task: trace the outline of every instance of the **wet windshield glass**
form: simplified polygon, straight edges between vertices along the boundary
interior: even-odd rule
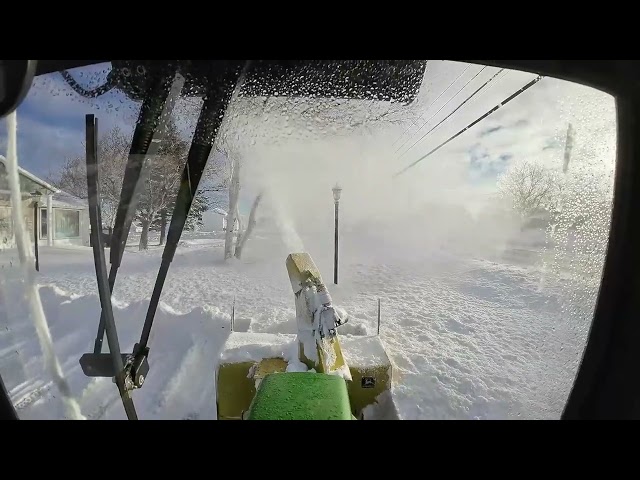
[[[131,353],[140,338],[173,220],[179,187],[196,177],[182,175],[202,110],[215,109],[204,136],[216,134],[163,287],[149,339],[149,371],[142,386],[131,393],[140,419],[210,419],[244,414],[220,409],[252,400],[265,371],[317,371],[323,359],[301,358],[297,349],[304,307],[296,300],[295,265],[285,263],[291,253],[308,253],[332,301],[344,361],[351,413],[356,417],[418,419],[559,419],[581,359],[596,302],[609,231],[616,151],[615,101],[612,96],[589,87],[537,74],[459,62],[428,60],[401,78],[399,65],[378,66],[370,87],[335,79],[365,77],[356,64],[341,63],[294,73],[294,83],[277,82],[281,72],[264,67],[261,76],[251,76],[246,65],[235,66],[215,90],[229,94],[227,111],[217,103],[204,109],[203,87],[188,76],[169,76],[163,92],[181,91],[162,118],[164,134],[137,185],[128,236],[111,301],[121,350]],[[109,269],[115,222],[136,123],[141,116],[143,95],[114,83],[111,62],[38,76],[17,115],[22,215],[29,241],[29,271],[35,278],[61,370],[84,417],[94,419],[126,419],[118,389],[111,378],[85,376],[78,359],[94,349],[101,310],[90,232],[86,155],[86,114],[94,114],[98,124],[99,191],[106,262]],[[6,158],[0,164],[0,373],[21,419],[69,418],[35,330],[16,240]],[[238,378],[222,372],[225,365],[245,365]],[[0,154],[6,157],[6,119],[0,131]],[[128,76],[143,75],[145,66],[130,64]],[[309,331],[321,316],[310,306]],[[263,362],[273,358],[284,361],[282,368]],[[222,381],[230,384],[220,398]]]

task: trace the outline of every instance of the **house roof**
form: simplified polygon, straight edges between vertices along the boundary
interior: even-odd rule
[[[18,167],[19,174],[24,177],[41,186],[46,190],[53,193],[52,204],[53,208],[74,208],[83,209],[88,207],[87,201],[79,198],[59,189],[22,168]],[[10,192],[7,190],[0,190],[0,195],[8,197]],[[22,191],[22,197],[23,199],[31,197],[30,192],[26,192]],[[6,158],[0,155],[0,163],[2,163],[6,170]]]
[[[19,174],[42,186],[42,187],[55,193],[61,192],[60,190],[52,185],[48,183],[24,169],[18,166],[18,170]],[[0,154],[0,162],[6,167],[6,158]]]
[[[226,211],[220,208],[216,207],[211,210],[214,213],[216,213],[222,216],[226,216],[228,215]]]
[[[65,207],[68,208],[80,208],[78,209],[88,208],[88,201],[81,199],[66,192],[59,190],[58,193],[54,194],[52,200],[52,206],[55,208]]]

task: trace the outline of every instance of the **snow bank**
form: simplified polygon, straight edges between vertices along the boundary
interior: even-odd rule
[[[258,362],[263,359],[279,357],[288,361],[297,358],[297,346],[296,335],[286,334],[252,333],[238,332],[234,332],[229,335],[220,355],[220,363],[231,363],[247,361],[253,361]]]
[[[367,406],[363,409],[362,416],[364,420],[398,420],[400,417],[397,407],[394,402],[392,394],[390,390],[386,390],[377,396],[374,403]]]
[[[288,371],[307,371],[306,366],[298,360],[298,347],[297,336],[293,334],[280,334],[233,332],[228,337],[220,353],[219,363],[258,362],[266,358],[282,358],[289,363]],[[379,336],[367,337],[347,335],[338,335],[344,357],[349,366],[364,368],[374,365],[383,365],[391,363]]]
[[[257,362],[267,358],[283,358],[288,364],[286,370],[288,372],[314,372],[314,369],[309,370],[306,365],[298,360],[298,343],[296,334],[278,334],[260,333],[232,332],[227,339],[219,358],[219,363],[230,363],[250,361]]]
[[[134,391],[133,395],[139,417],[143,419],[215,418],[215,379],[214,366],[219,352],[229,332],[229,319],[214,308],[199,307],[182,315],[163,303],[156,315],[150,340],[149,373],[142,389]],[[88,378],[80,370],[79,359],[82,354],[92,351],[100,314],[100,305],[97,295],[72,296],[62,289],[47,286],[40,289],[43,305],[50,325],[56,351],[63,361],[62,367],[68,379],[72,393],[88,418],[126,419],[116,386],[110,378]],[[20,311],[14,307],[8,312],[13,316],[9,320],[14,339],[3,335],[0,340],[15,342],[15,338],[28,339],[20,342],[20,360],[24,370],[22,382],[16,381],[9,392],[21,418],[32,419],[63,418],[62,405],[48,373],[42,367],[42,356],[31,325],[19,321]],[[149,301],[136,301],[121,307],[117,301],[113,307],[122,352],[131,351],[140,334]],[[12,345],[0,345],[0,352],[7,350]],[[108,352],[106,339],[103,349]]]
[[[389,359],[386,352],[380,337],[376,336],[367,337],[346,335],[339,336],[345,360],[349,366],[363,368],[373,365],[383,365],[389,363]]]

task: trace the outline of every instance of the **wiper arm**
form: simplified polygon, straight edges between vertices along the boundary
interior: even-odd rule
[[[111,295],[137,205],[137,192],[146,158],[156,154],[164,133],[167,120],[184,85],[184,78],[176,72],[172,85],[171,77],[163,78],[156,86],[161,92],[151,90],[143,104],[132,142],[124,177],[122,190],[115,223],[115,241],[111,245],[111,269],[108,276],[102,238],[102,225],[99,190],[99,180],[97,121],[93,115],[86,115],[86,153],[87,181],[89,197],[89,211],[95,268],[101,306],[100,322],[93,352],[83,355],[80,360],[83,371],[87,376],[113,377],[122,399],[127,418],[131,420],[138,419],[130,390],[141,387],[149,368],[146,359],[141,363],[137,362],[134,354],[121,354],[111,301]],[[109,347],[109,354],[101,353],[105,330]]]
[[[184,168],[175,204],[171,218],[166,244],[164,248],[161,263],[154,287],[144,324],[139,343],[134,348],[137,364],[141,364],[148,355],[148,343],[151,330],[166,277],[187,219],[190,209],[215,141],[217,133],[222,122],[228,105],[234,91],[234,86],[241,84],[243,77],[237,68],[226,72],[222,75],[217,83],[210,87],[204,99]],[[248,64],[246,64],[242,73],[246,72]]]
[[[100,302],[102,309],[101,319],[106,330],[113,370],[115,374],[115,381],[119,390],[128,419],[133,420],[138,419],[134,404],[126,384],[126,380],[124,364],[120,349],[113,313],[111,301],[111,292],[108,285],[106,264],[101,235],[101,227],[102,221],[101,217],[98,172],[97,147],[97,119],[90,113],[86,118],[86,162],[90,224],[92,233],[92,244]],[[83,361],[87,361],[86,355]]]
[[[149,350],[147,344],[163,286],[197,189],[205,168],[219,129],[239,76],[239,68],[235,68],[212,80],[202,106],[184,169],[158,274],[140,340],[135,346],[132,354],[121,354],[119,345],[111,302],[111,295],[137,205],[137,191],[146,158],[156,152],[164,131],[165,123],[182,88],[184,80],[177,76],[172,90],[164,102],[160,115],[147,98],[141,112],[128,161],[114,229],[114,239],[111,246],[111,269],[107,278],[106,265],[102,244],[97,162],[97,138],[94,124],[87,119],[87,178],[90,194],[90,213],[94,258],[102,311],[99,330],[93,353],[86,354],[79,360],[84,372],[88,376],[114,377],[129,419],[138,419],[130,391],[141,387],[149,370],[147,358]],[[110,354],[101,354],[102,340],[106,329]]]
[[[112,293],[130,230],[136,212],[139,195],[137,193],[141,184],[140,179],[146,159],[156,154],[161,143],[168,120],[184,85],[185,79],[180,74],[176,73],[171,85],[172,78],[168,76],[160,79],[144,100],[135,129],[125,171],[119,204],[117,210],[112,237],[110,244],[110,260],[111,266],[108,279],[109,289]],[[98,331],[94,345],[94,353],[101,353],[105,329],[104,314],[101,314]]]

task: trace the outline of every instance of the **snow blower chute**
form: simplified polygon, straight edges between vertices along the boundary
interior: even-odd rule
[[[112,60],[112,68],[104,84],[92,90],[83,90],[66,70],[62,72],[63,78],[76,93],[92,99],[116,87],[141,105],[128,157],[110,245],[110,268],[108,272],[103,248],[98,173],[97,120],[92,114],[86,117],[86,151],[91,235],[98,288],[102,310],[93,352],[81,356],[80,363],[86,376],[113,377],[119,389],[128,419],[138,419],[131,392],[142,387],[151,367],[149,361],[149,337],[165,280],[199,184],[228,105],[233,96],[292,96],[314,98],[339,98],[410,103],[415,99],[424,75],[426,60],[287,61]],[[164,132],[178,96],[202,97],[202,106],[182,173],[160,266],[139,340],[131,353],[121,353],[111,305],[111,296],[137,206],[137,188],[144,180],[148,160],[157,154],[164,141]],[[226,382],[226,375],[233,371],[244,372],[245,364],[232,364],[219,370],[218,404],[221,418],[239,418],[246,403],[254,398],[254,380],[265,374],[264,389],[307,391],[343,402],[324,416],[344,416],[348,405],[353,415],[358,415],[377,393],[387,388],[390,381],[387,355],[381,355],[379,363],[361,368],[349,362],[349,355],[344,355],[335,333],[338,318],[326,302],[328,295],[314,266],[313,270],[302,268],[313,263],[306,254],[293,254],[287,264],[289,271],[304,276],[304,284],[297,293],[300,300],[314,297],[321,306],[321,329],[309,334],[317,340],[322,335],[322,350],[302,348],[300,360],[317,367],[317,374],[266,376],[266,372],[278,370],[279,360],[263,361],[253,369],[253,380]],[[38,74],[97,63],[102,61],[54,61],[38,66]],[[272,395],[261,390],[255,396],[252,418],[272,416],[273,410],[261,410],[262,398]],[[377,339],[353,340],[355,349],[363,342],[377,343]],[[234,333],[226,346],[244,341]],[[102,353],[105,332],[110,353]],[[303,328],[300,338],[310,338]],[[387,373],[371,373],[376,367]],[[349,396],[349,404],[345,396],[345,388]],[[240,405],[240,414],[233,405]]]
[[[334,307],[328,291],[314,262],[307,253],[293,253],[287,257],[286,265],[294,295],[296,309],[297,335],[232,332],[222,350],[216,374],[218,419],[246,419],[250,420],[271,419],[285,420],[289,419],[328,420],[367,418],[367,410],[374,412],[376,418],[397,418],[389,398],[392,379],[392,365],[378,336],[352,336],[338,337],[337,328],[346,321]]]

